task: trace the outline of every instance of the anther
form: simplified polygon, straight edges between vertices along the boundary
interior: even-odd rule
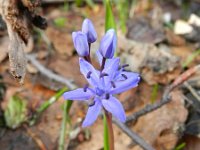
[[[89,79],[92,73],[93,72],[89,71],[86,76],[88,79]]]
[[[116,86],[114,82],[112,81],[111,80],[111,84],[113,88],[116,88]]]
[[[87,83],[83,88],[83,91],[86,92],[87,92],[87,90],[89,86]]]
[[[105,98],[108,99],[110,98],[110,95],[107,93],[106,92]]]
[[[128,78],[125,74],[121,74],[123,78],[124,77],[125,79],[129,79]]]
[[[108,76],[108,74],[106,73],[100,73],[100,78],[105,77],[103,76]]]
[[[125,68],[129,66],[129,64],[125,64],[120,67]]]
[[[90,106],[88,107],[91,107],[95,105],[95,101],[94,101],[88,105]]]

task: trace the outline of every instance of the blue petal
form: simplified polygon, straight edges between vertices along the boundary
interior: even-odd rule
[[[94,87],[97,87],[99,84],[99,74],[97,70],[89,63],[83,59],[81,57],[79,60],[80,68],[80,70],[81,72],[89,83],[90,84]],[[87,76],[90,71],[91,73],[91,74],[89,78],[87,78]]]
[[[99,50],[97,50],[96,53],[97,59],[100,65],[101,66],[103,58]]]
[[[120,71],[120,73],[115,77],[115,81],[122,81],[126,79],[122,76],[124,75],[128,78],[135,78],[139,77],[139,73],[133,72],[124,71]]]
[[[111,58],[115,55],[114,54],[116,47],[117,41],[116,34],[114,29],[109,29],[106,33],[102,39],[100,43],[100,47],[99,50],[102,56],[106,58]]]
[[[100,100],[96,98],[94,101],[95,103],[94,105],[89,107],[87,112],[86,117],[83,122],[82,127],[86,127],[92,125],[97,118],[101,110],[102,106],[101,102]]]
[[[72,35],[74,46],[79,56],[83,56],[81,57],[88,56],[89,54],[89,48],[87,40],[87,38],[86,34],[83,33],[79,31],[77,32],[73,32]]]
[[[106,60],[105,66],[103,70],[103,72],[108,74],[110,78],[113,78],[113,76],[116,72],[117,70],[118,72],[120,59],[118,58],[113,58],[111,59]]]
[[[114,97],[110,97],[108,100],[104,99],[103,101],[102,99],[102,103],[103,107],[109,112],[113,114],[112,115],[119,119],[121,122],[125,122],[126,121],[126,117],[125,112],[121,103]]]
[[[85,93],[83,88],[78,88],[78,89],[71,91],[65,92],[63,95],[64,99],[67,100],[87,100],[91,98],[94,94],[89,90],[85,90],[87,91]]]
[[[89,19],[85,19],[83,22],[82,27],[82,32],[86,34],[87,36],[88,43],[92,43],[96,41],[97,37],[97,34],[92,23]]]
[[[129,77],[129,78],[123,81],[119,81],[115,82],[115,86],[117,87],[113,88],[112,89],[110,92],[110,94],[118,94],[122,92],[126,91],[137,86],[138,86],[138,82],[140,81],[140,77],[138,75],[137,77],[133,76],[134,77]]]

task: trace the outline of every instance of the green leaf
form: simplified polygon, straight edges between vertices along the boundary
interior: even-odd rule
[[[154,86],[153,84],[153,89],[151,95],[151,103],[154,103],[157,97],[159,88],[159,84],[155,84]]]
[[[58,27],[64,27],[67,21],[68,20],[64,17],[58,17],[60,18],[56,18],[54,21],[54,24]]]
[[[21,124],[27,120],[27,103],[23,100],[18,97],[18,96],[14,96],[9,100],[8,105],[4,113],[4,115],[6,123],[7,126],[13,129],[15,129],[21,125]]]
[[[104,128],[104,150],[109,150],[109,134],[108,136],[109,132],[108,134],[108,128],[106,119],[106,115],[104,114],[103,118]]]
[[[111,4],[110,0],[104,0],[104,4],[106,8],[105,24],[105,31],[106,31],[111,28],[114,28],[116,31],[116,25],[112,10]]]
[[[182,143],[180,144],[175,148],[173,149],[176,150],[182,150],[186,145],[186,143]]]
[[[71,107],[73,103],[73,101],[69,100],[65,100],[64,105],[63,112],[63,116],[62,120],[60,133],[59,140],[59,148],[57,149],[61,150],[65,150],[65,143],[64,145],[65,141],[66,135],[67,126],[67,124],[69,129],[71,125],[71,121],[69,116],[69,112]]]
[[[186,60],[182,65],[183,68],[187,67],[200,53],[200,49],[199,49],[194,52],[189,56],[188,56]]]

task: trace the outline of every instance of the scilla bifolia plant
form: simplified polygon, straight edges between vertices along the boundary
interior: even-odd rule
[[[96,41],[97,35],[92,23],[89,19],[85,19],[82,26],[82,31],[73,32],[72,34],[74,45],[78,54],[80,57],[79,59],[80,71],[88,82],[83,88],[79,88],[75,90],[66,92],[63,95],[65,100],[72,100],[87,101],[89,107],[85,118],[83,122],[82,126],[85,127],[92,125],[97,118],[101,111],[103,110],[107,118],[106,118],[109,130],[109,134],[113,134],[112,127],[112,115],[118,119],[122,122],[126,122],[126,117],[125,112],[122,105],[119,101],[114,95],[125,91],[137,86],[140,78],[138,73],[129,72],[124,69],[129,65],[120,65],[120,58],[114,58],[115,48],[116,50],[117,39],[116,34],[114,29],[109,29],[103,37],[100,44],[99,50],[96,52],[101,68],[100,70],[95,69],[91,63],[90,54],[90,44]],[[114,149],[115,147],[110,145],[110,149]],[[114,142],[112,139],[112,143]]]

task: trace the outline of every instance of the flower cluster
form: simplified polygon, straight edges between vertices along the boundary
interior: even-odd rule
[[[125,91],[137,86],[140,78],[138,73],[129,72],[124,69],[129,65],[120,65],[120,59],[114,57],[117,41],[115,30],[113,29],[108,30],[101,40],[99,50],[96,52],[101,68],[100,70],[95,69],[92,65],[90,59],[90,44],[96,41],[97,37],[96,32],[92,23],[89,19],[85,19],[82,26],[82,31],[73,32],[72,34],[74,45],[79,56],[80,71],[88,82],[89,83],[82,88],[77,89],[72,91],[66,92],[63,95],[65,100],[74,100],[87,101],[89,105],[85,120],[83,122],[82,126],[84,127],[89,126],[94,123],[102,109],[102,108],[111,113],[111,114],[122,122],[126,122],[126,116],[122,104],[112,95],[118,94]]]

